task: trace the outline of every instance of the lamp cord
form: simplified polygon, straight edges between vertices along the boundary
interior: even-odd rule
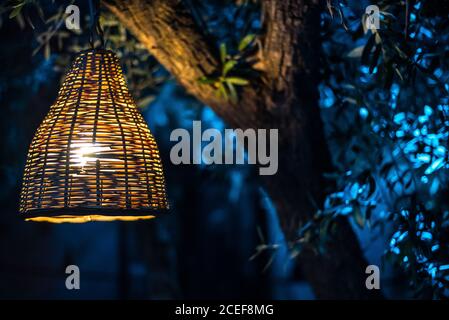
[[[91,22],[90,31],[90,37],[89,41],[92,49],[95,49],[95,38],[97,38],[100,42],[100,49],[104,49],[105,44],[104,37],[104,33],[102,28],[100,24],[100,1],[98,0],[89,0],[89,6]],[[93,1],[95,1],[95,8],[93,2]]]

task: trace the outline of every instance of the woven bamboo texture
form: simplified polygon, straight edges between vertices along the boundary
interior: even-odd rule
[[[111,51],[97,49],[82,52],[75,59],[63,82],[56,101],[35,134],[30,147],[26,164],[21,195],[20,211],[27,220],[55,222],[82,222],[96,220],[131,220],[152,218],[155,213],[168,208],[162,165],[156,143],[128,90],[117,56]]]

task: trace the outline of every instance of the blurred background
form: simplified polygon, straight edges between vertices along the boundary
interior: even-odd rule
[[[132,93],[137,100],[159,147],[163,162],[171,210],[169,214],[144,222],[117,222],[56,225],[21,221],[18,212],[18,202],[27,150],[35,131],[56,98],[61,78],[75,53],[88,45],[88,31],[72,32],[56,26],[70,1],[29,1],[15,16],[13,6],[24,1],[5,2],[1,8],[0,49],[0,149],[0,299],[190,299],[237,298],[314,299],[313,294],[285,243],[272,203],[258,183],[255,167],[247,165],[173,165],[169,160],[171,131],[177,128],[192,130],[192,121],[201,119],[203,128],[227,128],[212,110],[190,97],[111,15],[105,12],[102,21],[109,47],[119,54]],[[387,298],[439,298],[449,296],[447,164],[448,110],[448,4],[443,1],[374,1],[381,7],[384,30],[376,36],[363,28],[363,17],[368,1],[329,1],[322,15],[323,59],[322,82],[320,89],[322,115],[336,170],[329,178],[335,179],[338,190],[329,196],[326,207],[334,215],[348,215],[368,262],[382,266],[382,288]],[[212,1],[207,4],[192,0],[188,2],[206,22],[210,31],[230,47],[247,33],[261,33],[257,1]],[[79,266],[81,273],[81,291],[65,289],[65,267],[71,264]],[[87,11],[87,3],[75,0],[82,13]],[[82,15],[81,26],[87,30],[88,16]],[[403,38],[406,23],[408,42]]]
[[[275,242],[282,241],[282,235],[278,229],[276,217],[264,204],[264,196],[256,185],[254,168],[245,165],[207,166],[187,165],[173,166],[169,158],[170,147],[175,144],[169,140],[170,132],[178,127],[192,131],[192,120],[202,120],[203,131],[207,126],[221,129],[225,127],[219,118],[209,109],[188,96],[153,60],[149,64],[155,68],[153,83],[162,78],[148,96],[152,103],[143,106],[142,111],[158,143],[164,166],[171,209],[170,213],[150,221],[122,223],[118,222],[56,225],[41,223],[25,223],[18,215],[18,204],[23,170],[28,148],[34,133],[55,99],[59,88],[60,79],[67,67],[63,65],[73,57],[73,53],[59,54],[57,49],[46,56],[43,50],[31,55],[39,43],[36,39],[36,31],[28,26],[21,28],[18,21],[5,16],[0,29],[2,67],[0,73],[1,104],[5,113],[1,120],[0,291],[0,298],[50,299],[61,298],[92,299],[142,298],[161,299],[186,298],[245,298],[297,297],[296,286],[301,279],[294,275],[287,254],[270,264],[272,253],[267,252],[250,261],[263,237],[267,237]],[[65,267],[71,264],[79,266],[81,273],[81,290],[70,291],[65,288]],[[307,289],[300,293],[306,297],[311,295]],[[48,10],[55,10],[56,5],[49,5]]]

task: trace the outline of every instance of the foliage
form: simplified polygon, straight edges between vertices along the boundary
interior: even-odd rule
[[[381,26],[379,30],[366,30],[364,22],[364,8],[371,3],[358,3],[336,0],[327,2],[332,15],[324,16],[326,40],[323,45],[325,60],[321,90],[321,106],[334,159],[338,172],[328,176],[335,179],[340,190],[328,196],[324,210],[318,212],[316,227],[330,226],[337,215],[351,216],[359,227],[386,225],[395,228],[389,246],[386,250],[386,257],[401,267],[408,274],[416,296],[440,298],[449,296],[449,259],[448,232],[449,222],[447,189],[448,175],[448,137],[449,133],[448,110],[448,34],[449,29],[447,5],[430,1],[376,1],[380,10]],[[316,234],[316,228],[307,228],[305,235]]]
[[[251,74],[251,69],[248,63],[249,59],[253,50],[249,50],[255,37],[255,34],[249,34],[240,41],[238,48],[238,52],[235,54],[230,54],[227,49],[226,43],[220,43],[220,55],[221,69],[217,75],[204,76],[199,79],[199,83],[212,85],[215,89],[218,95],[221,95],[224,99],[229,100],[235,103],[239,100],[235,86],[244,86],[249,84],[249,80],[237,75],[242,73]]]
[[[243,86],[256,79],[259,75],[255,66],[258,61],[257,56],[257,52],[260,48],[260,43],[257,36],[260,31],[260,8],[257,1],[241,1],[229,0],[214,2],[210,2],[194,0],[189,0],[188,3],[197,20],[199,25],[203,26],[205,33],[215,40],[219,49],[218,52],[220,64],[220,68],[212,74],[206,75],[197,80],[201,83],[214,86],[218,95],[234,103],[238,101],[238,91],[236,86]]]
[[[449,221],[448,172],[449,99],[448,95],[449,17],[448,1],[436,0],[399,1],[395,0],[363,1],[327,0],[327,12],[323,13],[323,55],[322,82],[320,87],[322,114],[336,170],[327,174],[326,178],[335,182],[337,190],[328,196],[323,206],[317,206],[315,217],[300,228],[290,256],[296,257],[305,246],[321,252],[324,241],[331,241],[335,221],[340,217],[350,217],[357,228],[393,228],[386,251],[386,257],[399,266],[408,275],[416,297],[449,298]],[[197,21],[207,34],[212,34],[217,43],[221,63],[219,70],[198,80],[202,83],[214,86],[219,94],[233,102],[239,99],[235,86],[244,86],[256,76],[253,66],[261,27],[257,1],[221,1],[212,3],[196,0],[188,2]],[[76,36],[60,27],[67,1],[56,7],[31,0],[8,1],[0,5],[0,15],[15,18],[22,28],[28,24],[36,33],[36,53],[49,58],[56,52],[59,63],[66,65],[69,53],[85,49],[88,42],[88,31],[84,30]],[[141,105],[147,105],[157,93],[157,88],[169,77],[156,62],[115,18],[105,13],[102,22],[106,32],[107,45],[122,56],[127,63],[125,70],[132,91],[141,98]],[[367,29],[365,9],[368,4],[377,4],[380,10],[381,26],[379,30]],[[276,250],[280,246],[266,242],[261,234],[262,244],[256,248],[255,258],[264,250]]]
[[[55,59],[55,69],[63,74],[72,59],[73,55],[83,50],[89,49],[90,29],[91,21],[89,15],[81,14],[84,19],[81,23],[81,30],[69,30],[64,27],[64,20],[67,16],[64,9],[75,1],[71,0],[47,3],[35,0],[14,0],[0,5],[0,12],[8,14],[9,18],[14,18],[22,29],[28,27],[34,30],[36,42],[33,55],[43,54],[46,59],[50,59],[53,55]],[[135,97],[139,97],[137,104],[142,108],[146,107],[157,95],[162,84],[169,79],[169,75],[148,52],[120,23],[110,12],[101,12],[100,23],[104,29],[106,42],[105,47],[117,53],[121,60],[129,87]],[[89,12],[87,3],[78,4],[81,12]],[[99,46],[99,39],[94,44],[95,48]]]

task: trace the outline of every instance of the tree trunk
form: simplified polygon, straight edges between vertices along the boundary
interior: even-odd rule
[[[318,91],[321,44],[320,39],[320,17],[323,7],[323,0],[271,0],[261,1],[265,33],[262,40],[261,60],[258,65],[262,72],[261,78],[239,92],[239,101],[234,103],[216,95],[212,86],[201,84],[197,81],[201,76],[210,75],[220,67],[216,44],[200,30],[189,11],[180,0],[107,0],[106,6],[139,40],[178,81],[192,95],[209,106],[233,128],[279,128],[279,170],[274,176],[263,176],[262,181],[276,207],[283,232],[288,240],[296,240],[297,230],[311,218],[323,201],[329,184],[324,181],[323,174],[332,170],[330,157],[324,137],[318,102],[319,95]],[[354,234],[347,220],[340,219],[332,242],[325,246],[325,254],[317,254],[306,247],[299,258],[300,266],[318,298],[371,298],[380,297],[380,293],[367,290],[365,286],[365,269],[367,265]]]

